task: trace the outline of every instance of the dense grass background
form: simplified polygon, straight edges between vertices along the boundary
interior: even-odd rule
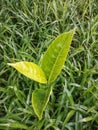
[[[0,130],[51,130],[98,130],[98,0],[0,0]],[[75,27],[77,28],[76,33],[74,36],[70,51],[66,62],[60,75],[56,81],[56,86],[55,86],[48,105],[44,113],[43,118],[40,122],[35,114],[31,105],[31,98],[32,92],[39,84],[23,76],[13,69],[6,65],[9,62],[24,61],[24,60],[33,62],[38,63],[41,56],[48,47],[52,40],[58,35],[63,32],[74,28]]]

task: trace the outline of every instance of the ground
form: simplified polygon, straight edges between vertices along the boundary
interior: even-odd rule
[[[1,0],[0,3],[0,130],[39,130],[94,130],[98,130],[98,1],[96,0],[37,0]],[[55,86],[49,102],[45,111],[44,110],[43,118],[40,122],[35,114],[31,104],[31,96],[34,89],[40,85],[20,74],[15,70],[6,65],[10,62],[25,61],[29,61],[33,62],[38,63],[40,58],[55,37],[64,32],[71,30],[71,29],[76,28],[76,32],[74,36],[68,56],[61,73],[59,77],[57,78]]]

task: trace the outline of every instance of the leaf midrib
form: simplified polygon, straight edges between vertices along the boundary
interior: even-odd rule
[[[61,49],[61,50],[58,55],[58,57],[57,57],[55,62],[52,68],[48,81],[49,82],[52,76],[50,75],[52,75],[54,71],[53,71],[55,67],[59,57],[61,52],[63,49],[63,47],[66,45],[64,44]],[[64,41],[65,41],[65,40],[64,39]],[[63,66],[63,65],[62,64],[62,66]]]

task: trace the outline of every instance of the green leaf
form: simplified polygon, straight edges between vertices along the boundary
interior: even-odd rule
[[[52,87],[49,87],[45,89],[37,89],[33,91],[32,96],[32,105],[37,116],[38,116],[39,120],[43,119],[42,118],[43,111],[44,111],[49,100],[50,95],[52,91]]]
[[[21,129],[27,130],[29,128],[24,124],[22,124],[18,122],[12,121],[14,122],[4,123],[0,123],[0,126],[6,128]]]
[[[58,36],[52,43],[49,47],[41,60],[41,67],[45,73],[46,77],[49,83],[50,82],[51,82],[55,80],[59,74],[63,66],[67,56],[70,46],[75,30],[76,29],[72,30],[68,32],[66,32]]]
[[[80,122],[88,122],[93,120],[95,118],[91,116],[89,116],[84,118],[80,120],[78,121]]]
[[[47,81],[44,73],[42,69],[37,65],[31,62],[28,62],[24,61],[22,62],[12,63],[8,63],[8,65],[12,66],[14,68],[24,75],[27,76],[27,77],[32,79],[38,82],[43,83],[47,83]]]

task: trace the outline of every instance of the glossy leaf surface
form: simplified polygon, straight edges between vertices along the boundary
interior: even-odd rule
[[[30,78],[38,82],[43,83],[47,83],[47,81],[44,73],[40,67],[34,63],[30,62],[27,62],[23,61],[23,62],[9,63],[7,64],[9,65],[16,69],[17,70],[22,74],[28,77],[29,78]]]
[[[47,50],[43,57],[41,61],[41,67],[45,73],[46,77],[49,83],[50,82],[51,82],[55,80],[59,74],[63,66],[67,56],[70,46],[75,30],[70,30],[72,31],[66,32],[58,36],[52,43]]]
[[[32,96],[32,105],[37,116],[38,116],[39,120],[43,119],[42,118],[43,111],[44,111],[49,100],[50,95],[52,90],[52,87],[49,87],[45,89],[38,89],[33,91]]]

